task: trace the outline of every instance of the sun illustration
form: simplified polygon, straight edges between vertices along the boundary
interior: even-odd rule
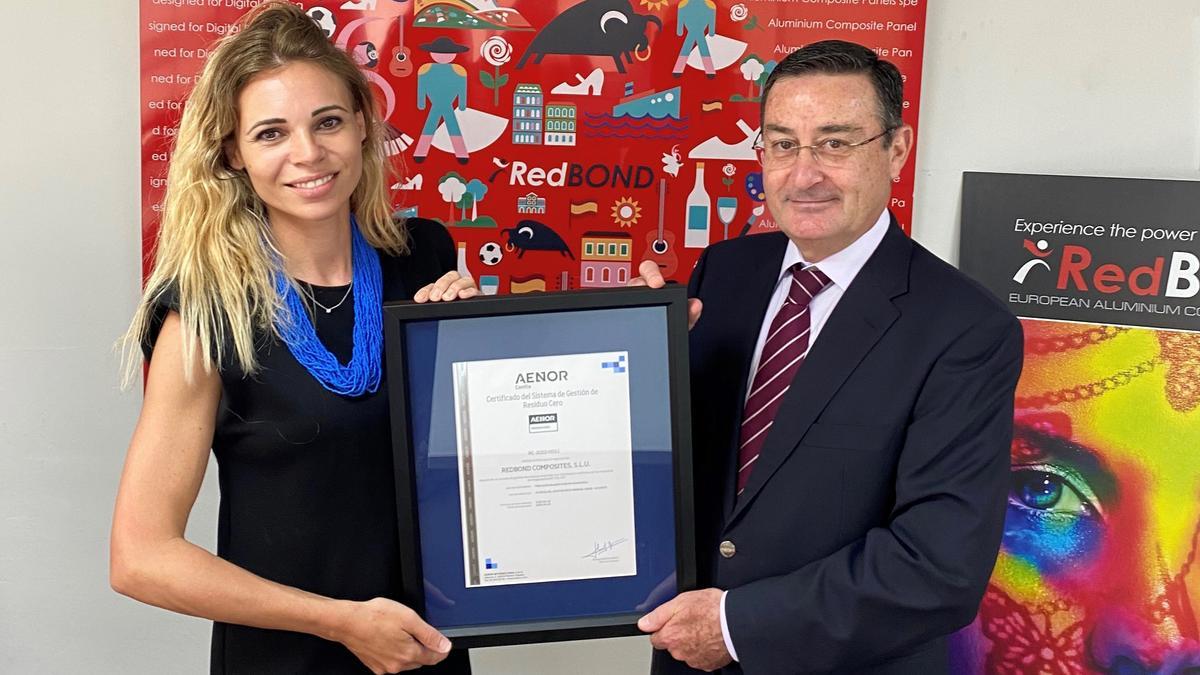
[[[641,216],[642,210],[637,201],[627,197],[622,197],[614,202],[612,208],[612,218],[615,224],[625,228],[628,228],[637,223]]]
[[[641,4],[651,11],[655,11],[655,12],[664,7],[668,4],[669,0],[641,0]]]

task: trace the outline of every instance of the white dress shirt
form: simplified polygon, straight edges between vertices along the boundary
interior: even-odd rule
[[[872,227],[847,247],[816,263],[817,267],[833,282],[814,297],[809,304],[810,329],[809,336],[810,349],[816,342],[823,326],[847,289],[883,239],[891,220],[889,212],[885,208]],[[770,328],[775,316],[786,300],[792,282],[791,267],[797,263],[807,263],[794,242],[789,242],[781,265],[777,282],[766,311],[751,361],[746,390],[748,396],[752,389],[752,384]],[[727,591],[722,594],[720,604],[720,624],[725,645],[734,662],[739,660],[730,636],[725,611]]]

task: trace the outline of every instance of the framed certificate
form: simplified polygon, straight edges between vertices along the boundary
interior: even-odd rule
[[[695,583],[685,287],[658,289],[630,288],[484,298],[448,303],[392,303],[384,306],[387,375],[392,426],[404,601],[462,648],[637,634],[636,619]]]

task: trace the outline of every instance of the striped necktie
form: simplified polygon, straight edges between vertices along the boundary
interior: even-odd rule
[[[742,493],[760,453],[779,406],[809,350],[810,315],[809,302],[831,283],[830,279],[814,266],[804,267],[802,262],[791,267],[792,282],[786,299],[772,321],[745,405],[739,440],[737,484],[737,494]]]

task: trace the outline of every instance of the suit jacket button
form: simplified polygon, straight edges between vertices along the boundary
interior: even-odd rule
[[[736,546],[731,540],[725,540],[720,543],[719,547],[719,551],[722,557],[727,558],[732,558],[736,553]]]

